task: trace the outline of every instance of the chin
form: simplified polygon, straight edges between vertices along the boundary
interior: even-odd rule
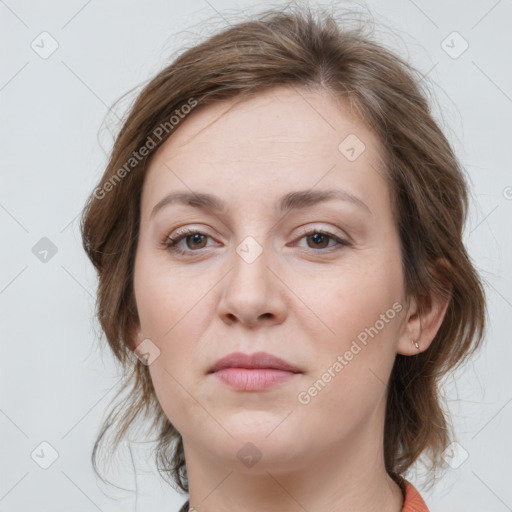
[[[287,417],[287,413],[274,413],[259,411],[244,411],[224,419],[219,418],[219,421],[233,437],[228,440],[226,436],[222,436],[230,447],[231,453],[236,452],[247,443],[254,445],[254,452],[262,451],[262,459],[269,460],[284,460],[290,458],[300,445],[305,444],[298,438],[303,427],[299,429],[294,423],[292,416]],[[218,446],[223,443],[219,439]]]
[[[292,415],[288,416],[292,408],[289,412],[282,409],[276,410],[240,410],[224,416],[219,416],[219,422],[232,434],[234,438],[242,440],[248,437],[267,441],[278,438],[285,442],[290,435],[292,430],[296,430],[294,427]]]

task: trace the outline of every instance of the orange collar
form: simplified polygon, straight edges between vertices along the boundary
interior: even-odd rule
[[[404,495],[404,502],[402,512],[430,512],[426,504],[417,490],[410,482],[402,478],[398,482],[401,488]]]

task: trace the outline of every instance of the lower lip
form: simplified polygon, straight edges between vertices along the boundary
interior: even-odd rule
[[[229,368],[217,371],[213,374],[222,381],[235,389],[243,391],[259,391],[289,380],[298,374],[289,371],[273,369],[257,369],[235,368]]]

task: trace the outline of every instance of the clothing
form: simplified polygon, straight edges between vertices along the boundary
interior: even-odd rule
[[[397,483],[401,487],[404,498],[404,502],[402,512],[430,512],[421,496],[414,486],[409,482],[403,478],[399,477]],[[189,506],[189,501],[187,501],[178,512],[188,512]]]
[[[401,481],[397,482],[400,486],[404,495],[404,504],[401,512],[430,512],[426,504],[419,493],[416,489],[411,483],[406,480],[402,478]],[[187,512],[188,508],[184,510]]]

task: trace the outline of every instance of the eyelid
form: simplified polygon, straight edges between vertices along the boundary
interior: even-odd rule
[[[169,239],[170,237],[175,238],[183,234],[203,234],[211,237],[212,236],[205,232],[204,231],[202,227],[196,227],[193,225],[189,225],[179,228],[178,228],[169,235],[168,234]]]
[[[330,227],[326,227],[322,225],[323,224],[318,222],[316,223],[314,222],[301,227],[302,233],[307,234],[311,232],[311,231],[315,231],[324,232],[334,237],[339,237],[339,238],[343,237],[349,240],[349,236],[344,232],[338,234],[335,232],[336,230],[341,231],[339,228]]]

